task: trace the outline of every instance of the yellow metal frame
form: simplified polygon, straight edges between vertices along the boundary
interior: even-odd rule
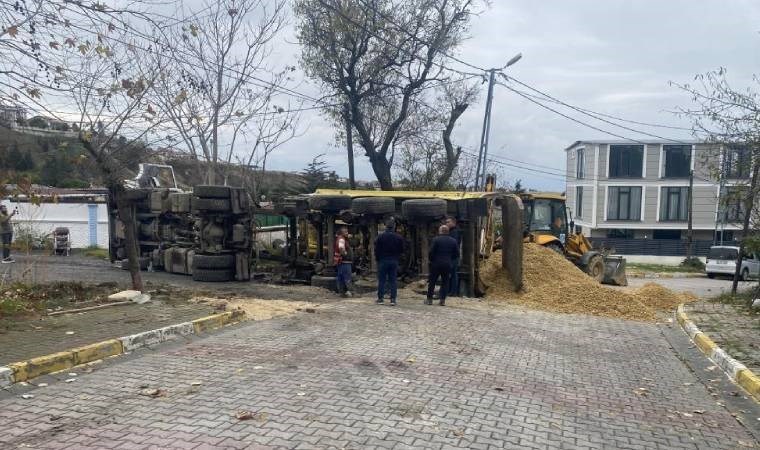
[[[447,200],[457,200],[486,198],[497,198],[506,194],[491,192],[477,192],[455,191],[392,191],[370,190],[317,189],[314,195],[345,195],[353,198],[364,197],[390,197],[404,199],[437,198]]]

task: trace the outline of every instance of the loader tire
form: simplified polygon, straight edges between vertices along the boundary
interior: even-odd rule
[[[402,214],[405,218],[413,220],[418,220],[422,219],[427,220],[439,219],[446,215],[447,211],[447,204],[446,200],[438,199],[413,199],[403,201],[402,206]]]
[[[193,270],[192,279],[196,281],[207,282],[221,282],[232,281],[234,278],[234,272],[229,269],[196,269],[198,270]]]
[[[208,255],[200,254],[194,254],[192,262],[192,269],[194,274],[196,270],[205,270],[209,269],[213,270],[226,269],[230,269],[234,268],[235,262],[235,254],[229,254]]]
[[[197,197],[205,198],[228,199],[230,198],[230,186],[204,185],[199,185],[193,187],[193,194]]]
[[[396,204],[395,199],[391,197],[363,197],[361,198],[357,198],[352,201],[351,209],[355,214],[378,215],[391,214],[395,212]]]
[[[600,255],[596,255],[591,258],[586,266],[584,271],[591,277],[601,284],[604,279],[605,265],[603,257]]]
[[[192,197],[192,209],[197,211],[220,212],[227,212],[231,210],[231,203],[229,199],[211,198],[206,198]]]
[[[350,209],[352,201],[351,197],[342,195],[318,195],[309,198],[308,202],[311,209],[324,212],[334,212],[336,213],[341,211]]]

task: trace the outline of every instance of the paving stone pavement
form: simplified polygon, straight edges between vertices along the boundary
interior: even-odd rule
[[[723,303],[715,301],[702,300],[685,306],[686,313],[691,320],[718,345],[736,359],[740,361],[756,373],[760,373],[760,342],[757,338],[760,334],[760,314],[751,314],[744,305],[739,304]]]
[[[16,394],[0,396],[0,447],[157,449],[328,448],[515,448],[729,449],[758,446],[749,433],[714,399],[670,348],[657,325],[596,318],[514,310],[478,310],[404,303],[396,309],[354,301],[324,306],[314,314],[305,313],[261,322],[250,322],[186,344],[165,346],[135,355],[82,376],[72,383],[57,383],[30,391],[36,397],[26,400]],[[166,389],[166,396],[154,398],[139,395],[143,387]],[[240,421],[233,417],[239,409],[255,412],[252,420]]]

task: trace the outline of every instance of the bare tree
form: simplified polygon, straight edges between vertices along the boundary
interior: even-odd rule
[[[162,40],[162,51],[156,53],[156,59],[162,70],[157,85],[158,106],[168,115],[192,158],[197,161],[199,173],[205,173],[206,182],[210,184],[223,183],[230,164],[235,162],[250,165],[254,163],[264,164],[269,153],[294,135],[296,116],[288,110],[288,105],[278,106],[276,102],[282,85],[295,68],[291,67],[276,71],[267,63],[271,53],[271,42],[284,25],[284,0],[208,0],[204,8],[210,13],[201,19],[184,21]],[[248,141],[246,147],[250,150],[240,150],[237,145],[241,137]]]
[[[760,93],[757,86],[760,82],[757,76],[753,77],[754,85],[740,90],[732,87],[726,77],[726,69],[720,69],[696,76],[694,84],[672,84],[688,93],[696,107],[680,109],[680,113],[692,119],[694,135],[721,148],[720,163],[717,171],[720,178],[733,178],[734,190],[728,194],[721,192],[721,210],[725,211],[731,203],[736,203],[739,214],[734,215],[740,220],[742,228],[742,238],[732,288],[732,294],[736,294],[746,242],[751,235],[757,233],[757,228],[753,226],[752,218],[757,215],[756,207],[760,186]]]
[[[443,62],[445,55],[456,49],[465,37],[474,0],[360,0],[356,2],[341,0],[295,0],[298,38],[302,46],[301,62],[308,76],[318,81],[327,89],[349,104],[350,119],[359,143],[364,150],[382,189],[392,189],[392,147],[422,93],[429,85],[444,76]],[[340,116],[332,112],[333,119]],[[343,125],[336,121],[336,127]]]
[[[458,120],[477,96],[477,86],[468,84],[463,80],[454,80],[441,84],[439,95],[431,104],[417,102],[409,119],[405,122],[392,146],[392,159],[400,182],[409,188],[442,190],[448,187],[452,187],[450,181],[459,164],[462,148],[453,144],[451,136]]]

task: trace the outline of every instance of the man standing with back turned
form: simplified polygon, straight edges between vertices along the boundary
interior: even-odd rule
[[[16,262],[10,256],[10,250],[12,239],[13,231],[11,219],[17,212],[17,208],[9,215],[6,205],[0,205],[0,238],[1,238],[3,258],[1,262],[5,264]]]
[[[431,306],[437,278],[441,277],[441,285],[439,297],[439,305],[444,306],[447,293],[449,286],[449,279],[454,260],[459,259],[459,248],[456,240],[448,235],[449,230],[446,225],[439,226],[439,234],[433,240],[429,252],[429,259],[430,263],[427,295],[426,304]]]
[[[448,295],[459,296],[460,291],[459,284],[459,279],[458,275],[460,258],[458,257],[452,261],[452,269],[450,275]],[[449,235],[457,241],[457,245],[461,250],[462,236],[462,231],[458,227],[456,216],[447,216],[447,217],[444,223],[449,229]]]
[[[351,249],[348,240],[349,235],[347,227],[341,225],[335,238],[334,251],[334,261],[336,268],[336,283],[338,291],[345,297],[351,297],[352,266]]]
[[[390,292],[390,305],[395,307],[397,300],[397,274],[399,263],[399,259],[403,252],[403,238],[395,232],[395,221],[391,219],[386,222],[386,231],[376,238],[375,247],[375,256],[378,263],[378,295],[376,303],[381,304],[384,302],[384,298],[387,285]]]

